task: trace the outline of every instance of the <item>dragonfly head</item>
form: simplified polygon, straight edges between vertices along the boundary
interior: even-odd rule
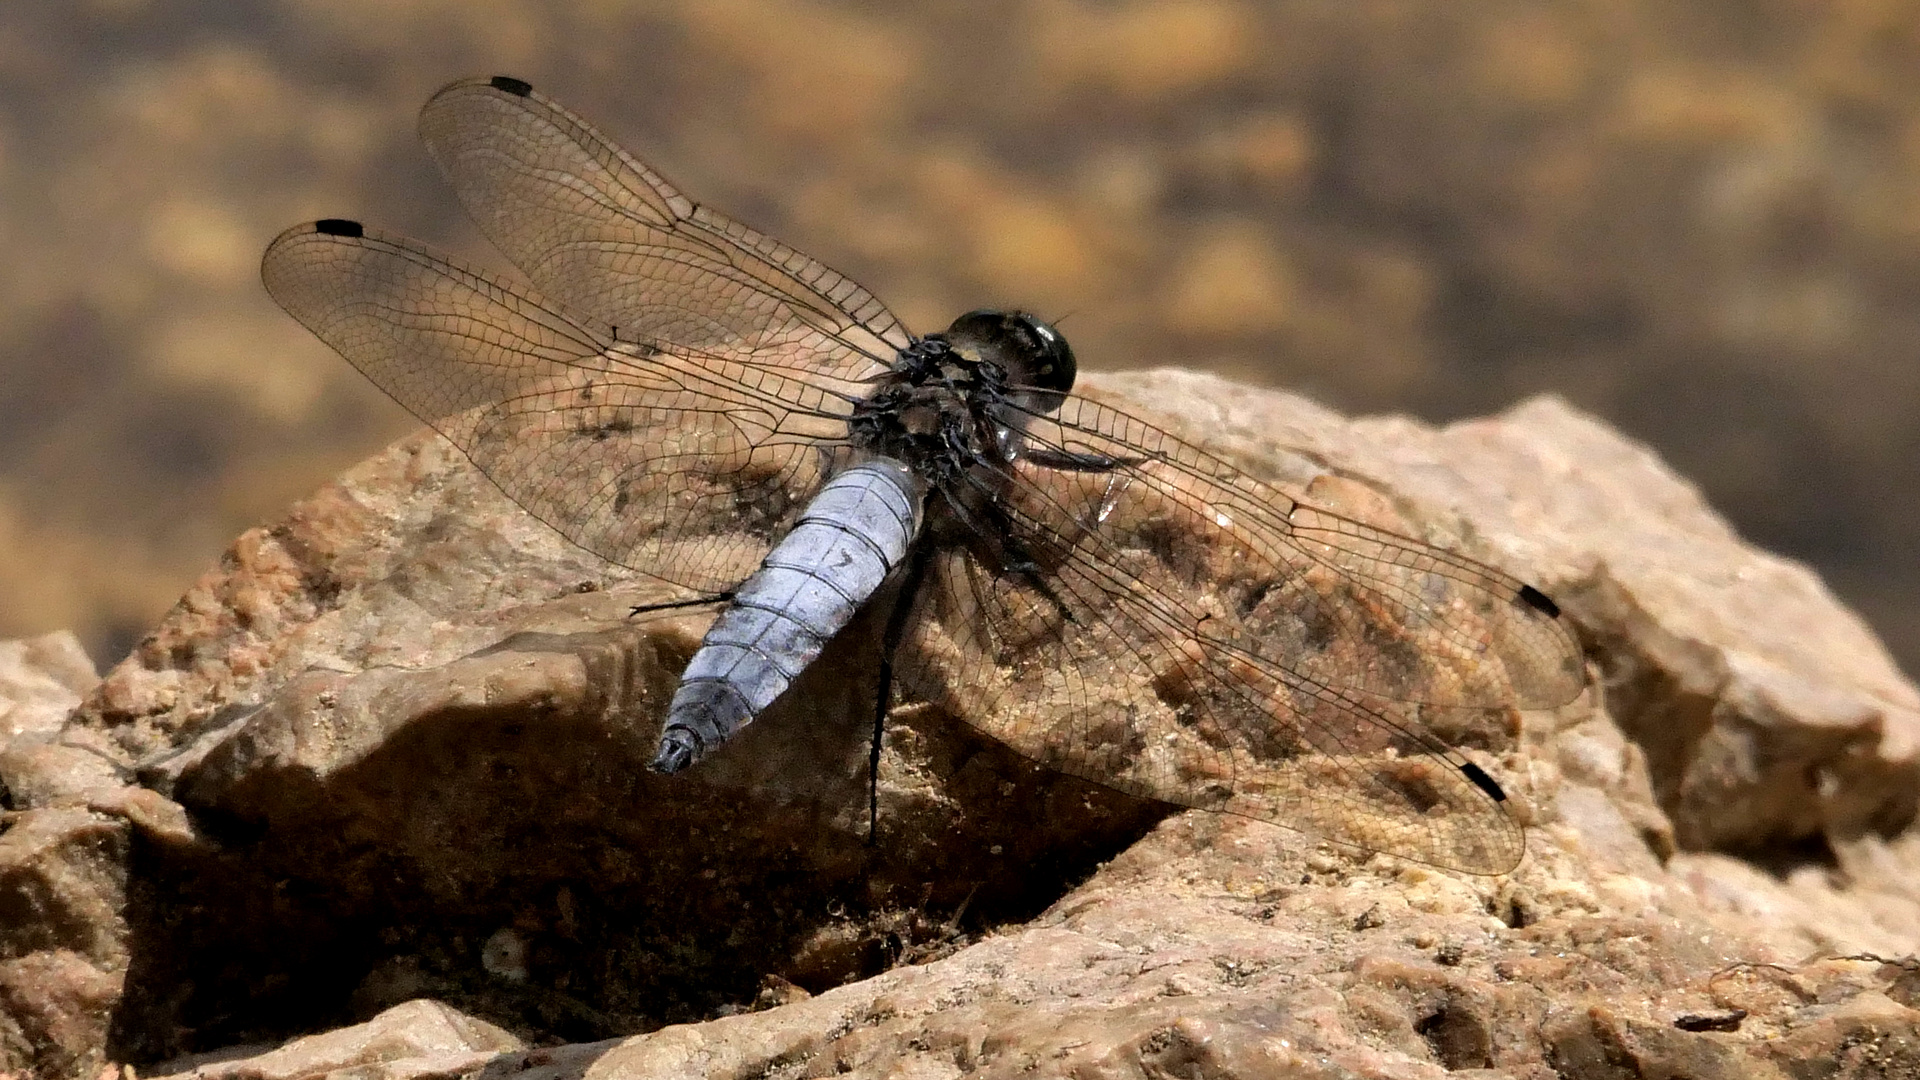
[[[1063,336],[1053,326],[1028,313],[982,309],[966,313],[955,320],[944,335],[956,350],[997,368],[1023,405],[1037,413],[1049,413],[1058,408],[1064,393],[1072,388],[1077,372],[1074,354]]]

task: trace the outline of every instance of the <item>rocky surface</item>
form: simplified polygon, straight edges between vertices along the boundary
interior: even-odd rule
[[[71,633],[58,632],[35,638],[0,642],[0,742],[11,742],[24,736],[40,736],[57,730],[80,699],[98,683],[98,674],[82,646]]]
[[[876,847],[865,844],[864,729],[874,627],[857,624],[785,702],[710,764],[676,779],[644,772],[660,709],[703,624],[699,611],[627,612],[670,593],[570,550],[426,435],[403,441],[235,544],[143,644],[56,727],[85,677],[69,649],[23,645],[0,701],[39,700],[0,753],[7,825],[0,847],[0,1069],[88,1077],[112,1063],[207,1077],[412,1076],[1198,1075],[1616,1077],[1897,1076],[1920,1071],[1920,840],[1910,828],[1920,785],[1920,699],[1869,632],[1805,569],[1748,547],[1647,451],[1551,398],[1438,431],[1403,419],[1345,420],[1301,399],[1175,371],[1101,378],[1090,391],[1154,416],[1326,506],[1397,526],[1521,572],[1558,598],[1578,627],[1596,678],[1586,698],[1554,713],[1517,714],[1499,768],[1529,826],[1529,857],[1513,875],[1486,879],[1345,854],[1259,822],[1145,804],[1032,768],[1000,747],[911,704],[890,718]]]
[[[34,1067],[53,1075],[89,1075],[107,1062],[108,1021],[120,995],[126,964],[125,896],[129,826],[125,817],[94,809],[93,798],[114,804],[117,796],[135,794],[103,759],[56,743],[67,716],[99,681],[89,660],[72,634],[56,633],[32,639],[0,642],[0,1062],[4,1068]]]

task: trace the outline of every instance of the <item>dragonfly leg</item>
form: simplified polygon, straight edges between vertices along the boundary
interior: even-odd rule
[[[731,602],[736,594],[730,591],[690,599],[631,606],[629,614],[629,618],[660,611],[682,609],[720,603]]]
[[[1071,623],[1076,621],[1071,610],[1042,575],[1039,563],[1018,538],[1014,522],[991,498],[992,493],[981,479],[969,473],[965,481],[988,496],[981,508],[986,520],[970,510],[958,499],[948,496],[948,502],[961,522],[967,526],[978,540],[989,548],[1000,572],[1021,577],[1053,606],[1064,622]]]
[[[1147,462],[1147,458],[1127,458],[1095,453],[1081,453],[1036,446],[1025,446],[1018,455],[1028,462],[1058,471],[1101,473],[1116,471],[1122,467],[1136,467]]]

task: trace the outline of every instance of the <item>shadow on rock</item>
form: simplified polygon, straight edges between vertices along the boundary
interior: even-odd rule
[[[682,619],[660,626],[568,635],[525,634],[428,670],[309,671],[149,775],[189,809],[203,842],[174,850],[147,846],[136,859],[129,990],[115,1027],[115,1057],[140,1062],[358,1021],[409,998],[436,997],[535,1042],[584,1042],[742,1010],[789,987],[812,993],[958,947],[978,927],[1030,918],[1147,829],[1165,810],[1036,769],[929,708],[901,709],[890,723],[881,771],[878,842],[868,843],[867,778],[874,640],[869,627],[848,635],[746,734],[685,775],[662,778],[644,768],[699,621]]]

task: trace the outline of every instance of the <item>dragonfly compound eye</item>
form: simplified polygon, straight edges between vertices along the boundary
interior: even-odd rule
[[[953,322],[945,335],[957,348],[998,367],[1011,387],[1052,392],[1032,395],[1037,412],[1050,412],[1059,405],[1059,395],[1071,390],[1077,374],[1075,356],[1065,339],[1053,326],[1026,312],[980,309],[962,315]]]

